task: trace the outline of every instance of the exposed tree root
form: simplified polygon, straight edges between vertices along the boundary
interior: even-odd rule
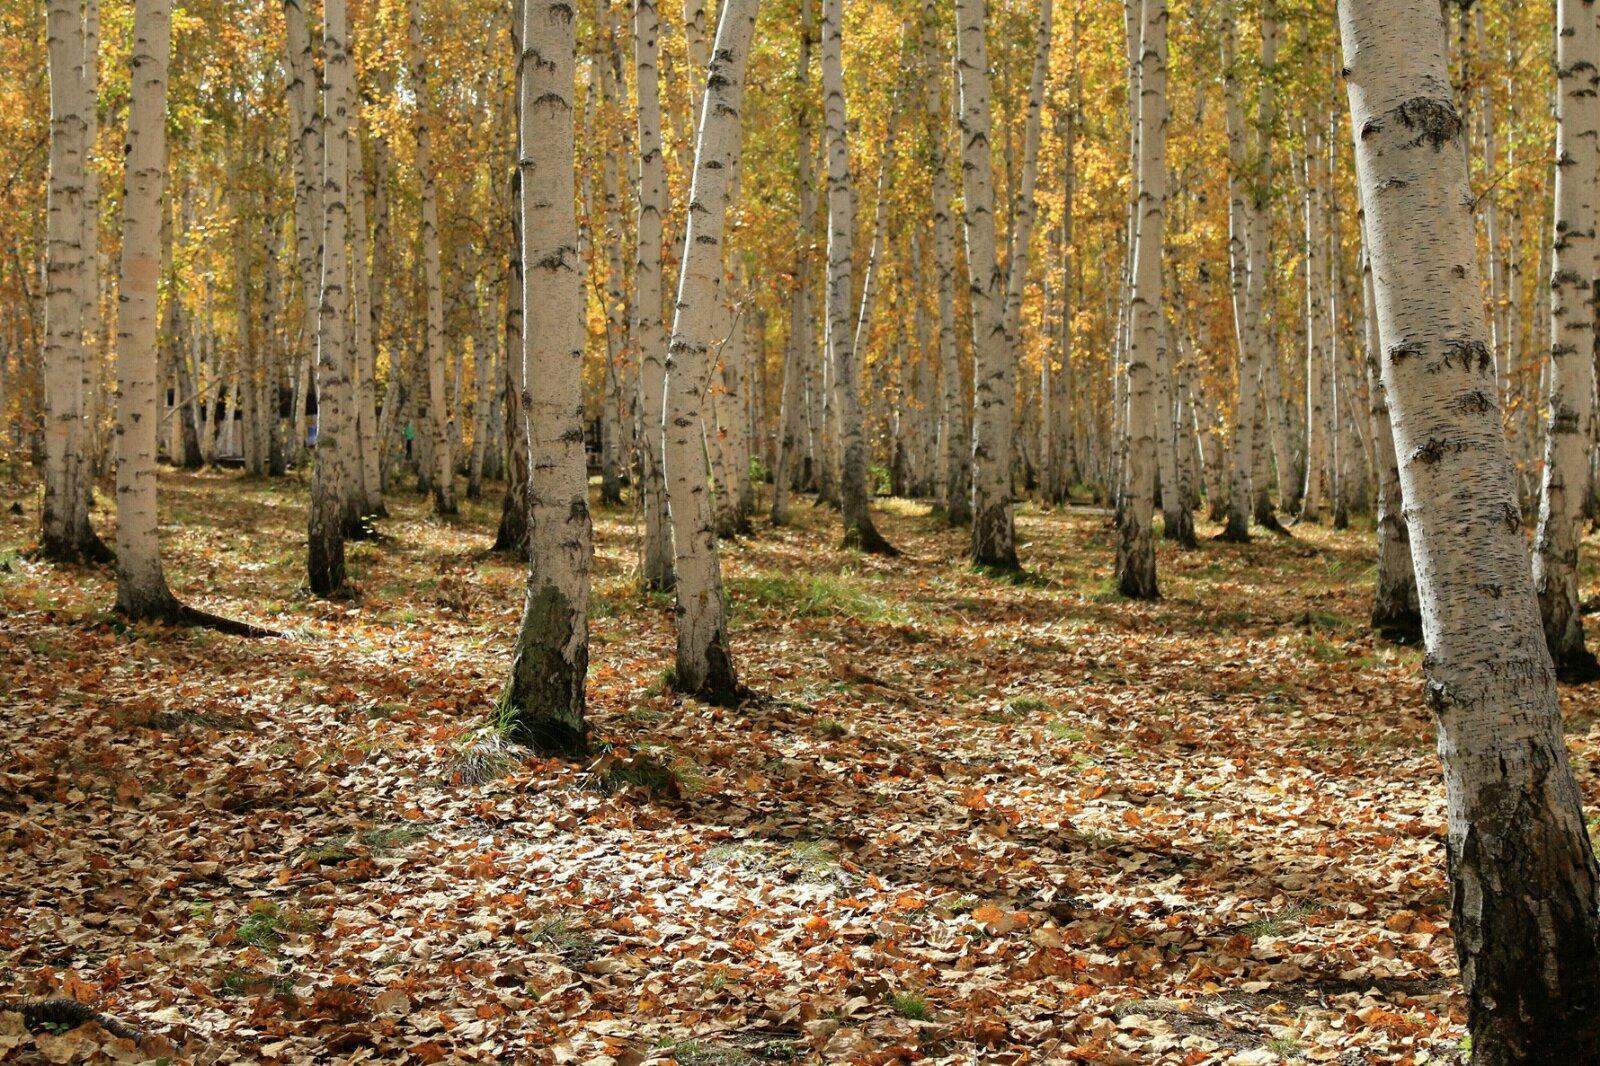
[[[107,1014],[97,1011],[85,1004],[69,998],[50,998],[15,1001],[0,1001],[0,1011],[20,1013],[30,1031],[37,1031],[48,1026],[64,1026],[75,1028],[92,1020],[111,1035],[124,1039],[139,1040],[145,1035],[141,1031]]]

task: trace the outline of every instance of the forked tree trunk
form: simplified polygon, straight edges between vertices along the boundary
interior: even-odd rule
[[[308,529],[308,580],[312,593],[326,597],[342,594],[345,582],[344,546],[349,472],[347,467],[350,379],[349,375],[348,302],[349,263],[346,248],[348,229],[347,193],[354,100],[354,77],[348,41],[348,28],[344,0],[324,0],[324,70],[326,124],[322,176],[324,223],[322,234],[322,276],[316,339],[317,351],[318,430]]]
[[[840,494],[845,546],[882,554],[895,554],[895,549],[877,532],[870,513],[867,442],[864,431],[861,397],[862,354],[858,347],[858,323],[865,320],[874,280],[872,262],[863,289],[863,312],[859,320],[854,313],[852,272],[854,251],[855,207],[848,153],[842,58],[843,0],[822,0],[822,75],[827,146],[827,189],[828,223],[826,308],[829,355],[833,373],[834,396],[839,418]],[[881,219],[889,205],[882,197],[876,208]],[[894,118],[890,116],[891,144]]]
[[[1600,157],[1595,148],[1600,132],[1600,46],[1595,0],[1558,0],[1557,68],[1560,81],[1556,151],[1554,255],[1551,278],[1550,386],[1538,524],[1534,542],[1533,572],[1546,638],[1559,675],[1572,681],[1600,678],[1600,665],[1585,645],[1579,602],[1579,556],[1593,432],[1595,361],[1596,223],[1600,207]]]
[[[634,274],[633,339],[638,348],[640,362],[637,436],[640,442],[640,488],[645,527],[640,560],[641,582],[646,590],[667,591],[674,585],[672,528],[668,512],[664,468],[664,435],[666,339],[662,321],[663,273],[662,269],[663,227],[667,206],[666,178],[662,144],[657,0],[634,0],[634,52],[636,73],[639,158],[639,208],[636,226],[637,251]]]
[[[1018,570],[1011,490],[1015,353],[1008,342],[1005,326],[1004,281],[997,259],[995,205],[990,144],[991,129],[989,71],[982,0],[957,0],[955,9],[967,261],[971,296],[974,370],[974,409],[972,439],[972,528],[969,554],[976,565],[1011,571]]]
[[[1357,168],[1370,239],[1383,368],[1416,564],[1426,647],[1427,701],[1435,716],[1447,789],[1449,870],[1453,888],[1452,930],[1467,996],[1472,1059],[1476,1065],[1600,1062],[1600,922],[1596,866],[1564,743],[1552,662],[1544,638],[1495,390],[1497,383],[1487,344],[1462,122],[1452,101],[1438,0],[1342,0],[1338,2]]]
[[[170,0],[135,0],[123,204],[123,231],[118,303],[116,432],[117,436],[117,611],[130,619],[176,620],[181,611],[163,573],[158,536],[157,440],[160,417],[158,381],[158,281],[160,274],[160,234],[166,166],[166,103],[170,29]]]
[[[430,109],[426,76],[427,62],[422,29],[423,13],[420,0],[408,0],[408,63],[411,86],[415,99],[416,164],[420,186],[420,231],[426,299],[425,356],[432,466],[429,472],[435,514],[454,515],[458,510],[455,497],[452,441],[455,435],[455,413],[447,395],[446,346],[436,180],[431,153]]]
[[[944,104],[945,52],[935,31],[937,17],[935,0],[923,0],[922,42],[926,87],[926,114],[929,167],[931,173],[934,258],[938,304],[938,353],[940,380],[939,433],[941,452],[939,463],[940,502],[951,525],[964,525],[971,520],[971,426],[958,343],[955,312],[956,244],[947,124],[951,118]]]
[[[530,447],[529,520],[530,565],[524,609],[500,717],[515,738],[547,751],[577,754],[586,750],[585,683],[588,661],[588,608],[592,546],[583,427],[583,266],[579,245],[574,176],[575,13],[566,0],[527,0],[524,8],[520,124],[524,308],[523,355],[529,380],[540,385],[525,392],[524,407]]]
[[[676,575],[677,611],[676,686],[680,692],[724,704],[737,702],[739,690],[728,640],[726,615],[704,450],[703,404],[708,362],[719,338],[714,335],[724,256],[723,241],[731,178],[739,162],[744,77],[753,37],[759,0],[724,0],[702,105],[674,323],[667,356],[666,465]]]
[[[1117,579],[1120,591],[1128,597],[1151,599],[1159,597],[1152,525],[1157,455],[1154,375],[1165,366],[1166,331],[1164,327],[1163,254],[1166,181],[1165,156],[1166,134],[1167,0],[1143,0],[1140,40],[1139,154],[1136,166],[1139,183],[1137,240],[1130,307],[1129,344],[1128,464],[1124,503],[1118,509]]]

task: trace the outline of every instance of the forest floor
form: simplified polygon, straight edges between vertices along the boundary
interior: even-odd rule
[[[172,586],[192,604],[285,631],[268,641],[120,623],[109,571],[52,568],[18,551],[36,538],[37,494],[0,484],[0,1002],[38,995],[79,998],[145,1032],[142,1049],[88,1027],[32,1032],[0,1006],[0,1060],[68,1062],[97,1054],[219,1061],[524,1061],[715,1064],[775,1062],[1412,1063],[1455,1061],[1464,1043],[1443,875],[1442,788],[1414,650],[1378,644],[1365,631],[1372,567],[1371,533],[1299,527],[1292,538],[1160,552],[1163,601],[1122,601],[1106,577],[1114,546],[1106,515],[1091,509],[1019,512],[1025,582],[976,574],[963,561],[963,539],[917,502],[880,501],[879,525],[907,554],[891,560],[838,550],[835,516],[800,501],[795,524],[724,545],[735,655],[754,698],[732,711],[674,697],[663,680],[672,649],[670,600],[635,590],[632,513],[598,508],[590,687],[595,738],[617,746],[593,763],[546,762],[494,744],[489,728],[520,610],[523,565],[488,553],[499,495],[439,523],[419,496],[395,495],[381,540],[350,546],[357,602],[323,603],[302,593],[305,489],[218,473],[163,474],[164,544]],[[1591,805],[1600,797],[1594,689],[1564,692],[1575,765]]]

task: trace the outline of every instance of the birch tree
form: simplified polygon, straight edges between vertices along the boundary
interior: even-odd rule
[[[456,515],[452,440],[455,434],[453,409],[446,388],[446,346],[440,238],[438,230],[438,198],[433,160],[427,77],[427,59],[423,38],[423,14],[420,0],[407,0],[407,57],[411,87],[415,100],[414,132],[416,147],[416,164],[420,186],[420,232],[426,300],[425,355],[432,465],[429,475],[436,515]]]
[[[1167,8],[1165,0],[1143,0],[1140,36],[1138,195],[1137,233],[1128,332],[1128,455],[1123,504],[1118,507],[1119,529],[1116,570],[1119,588],[1125,596],[1147,599],[1158,597],[1153,529],[1156,482],[1156,409],[1153,378],[1166,361],[1162,262],[1166,189],[1166,136]]]
[[[348,223],[347,195],[350,167],[355,85],[344,0],[324,0],[325,156],[321,167],[324,220],[322,236],[322,272],[316,340],[317,350],[318,422],[316,457],[308,523],[308,585],[314,594],[326,597],[343,594],[346,579],[344,546],[350,473],[347,466],[350,395],[348,313],[349,262],[347,253]]]
[[[677,648],[675,685],[679,691],[725,705],[737,702],[739,690],[727,634],[727,622],[704,450],[703,395],[712,351],[721,338],[714,335],[724,256],[723,242],[731,179],[739,160],[744,81],[759,0],[724,0],[702,101],[674,321],[666,364],[666,474],[675,566]]]
[[[983,0],[958,0],[955,4],[964,202],[964,221],[972,312],[974,383],[972,446],[972,522],[970,553],[974,564],[1001,570],[1018,570],[1011,492],[1011,473],[1015,355],[1005,332],[1004,282],[997,258],[990,136],[991,126],[989,78]]]
[[[1596,336],[1595,308],[1597,251],[1596,221],[1600,208],[1600,95],[1600,39],[1595,0],[1558,0],[1557,67],[1559,81],[1554,206],[1555,213],[1550,318],[1552,334],[1545,448],[1533,566],[1545,636],[1559,675],[1571,681],[1600,678],[1600,665],[1585,645],[1579,602],[1579,557],[1593,437]]]
[[[117,500],[117,610],[127,618],[177,621],[182,611],[166,580],[159,550],[157,469],[158,405],[158,281],[160,273],[160,234],[166,167],[166,103],[170,42],[170,0],[135,0],[123,204],[123,233],[119,285],[116,370]]]
[[[955,303],[956,269],[956,239],[952,208],[954,197],[946,129],[949,118],[943,99],[945,53],[935,32],[937,16],[936,0],[923,0],[922,35],[929,170],[931,175],[934,259],[938,304],[938,359],[941,385],[939,427],[941,447],[939,484],[945,516],[952,525],[966,524],[971,518],[971,429],[956,330]]]
[[[827,190],[828,224],[826,311],[828,323],[827,336],[839,422],[840,466],[840,494],[845,546],[882,554],[895,554],[895,548],[876,530],[870,511],[867,444],[864,434],[860,387],[862,354],[858,349],[852,273],[854,250],[855,207],[848,152],[842,57],[843,0],[822,0],[821,60],[827,154]],[[870,272],[863,287],[863,302],[871,299],[872,279]],[[877,209],[881,217],[889,205],[880,199]]]
[[[1436,0],[1340,0],[1338,7],[1357,168],[1370,241],[1382,363],[1414,552],[1426,649],[1427,701],[1435,717],[1447,791],[1449,872],[1453,887],[1452,930],[1468,1005],[1474,1064],[1588,1062],[1600,1057],[1600,904],[1597,869],[1563,739],[1552,661],[1544,638],[1487,342],[1462,123],[1452,97],[1441,12]]]
[[[640,360],[637,436],[640,442],[640,491],[645,526],[640,561],[641,581],[646,590],[665,591],[673,587],[673,529],[668,512],[664,467],[664,434],[666,338],[662,317],[663,291],[662,252],[667,195],[661,126],[659,47],[659,18],[657,0],[634,0],[634,37],[639,155],[639,206],[636,227],[636,251],[632,332]]]
[[[583,427],[583,270],[575,205],[574,101],[576,68],[575,11],[566,0],[526,0],[523,19],[524,50],[520,60],[520,146],[524,331],[522,355],[530,382],[539,382],[523,396],[531,462],[528,495],[530,563],[523,612],[500,716],[515,738],[547,751],[577,754],[586,750],[585,685],[588,661],[588,608],[592,546]]]
[[[89,229],[86,160],[89,122],[85,114],[90,103],[83,86],[86,38],[78,4],[69,0],[51,0],[47,8],[47,43],[50,84],[49,184],[46,218],[46,319],[43,360],[44,484],[40,548],[47,558],[107,562],[113,556],[90,525],[91,472],[87,461],[90,429],[85,413],[83,381],[86,373],[85,329],[88,305],[98,297],[87,288],[86,234]]]

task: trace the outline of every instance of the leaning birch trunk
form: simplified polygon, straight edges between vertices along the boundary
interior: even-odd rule
[[[1595,147],[1600,131],[1600,38],[1594,0],[1560,0],[1557,68],[1560,81],[1557,128],[1553,260],[1550,289],[1551,305],[1550,386],[1538,523],[1534,543],[1533,573],[1547,642],[1559,676],[1570,681],[1600,678],[1600,665],[1585,645],[1579,599],[1581,533],[1589,476],[1595,371],[1596,219],[1600,209],[1600,160]]]
[[[944,53],[936,35],[936,0],[923,0],[922,37],[926,85],[926,114],[933,206],[934,258],[938,300],[938,355],[941,386],[938,435],[942,446],[939,467],[940,500],[950,525],[971,522],[971,429],[956,330],[955,307],[956,267],[956,239],[952,210],[954,191],[950,171],[947,124],[950,118],[943,101]]]
[[[675,687],[681,692],[725,705],[737,702],[739,689],[727,637],[727,621],[705,462],[702,411],[708,362],[719,338],[714,336],[723,263],[723,241],[731,178],[739,162],[744,77],[752,41],[759,0],[724,0],[702,103],[676,308],[666,367],[666,472],[677,584],[677,650]]]
[[[420,184],[420,230],[426,298],[426,325],[425,332],[429,425],[432,442],[432,468],[429,472],[435,514],[452,515],[458,513],[454,490],[454,467],[451,443],[455,433],[455,413],[446,392],[446,346],[436,180],[431,155],[431,130],[422,29],[423,14],[420,0],[408,0],[407,53],[411,87],[415,100],[416,165]]]
[[[827,193],[828,221],[826,310],[828,344],[839,423],[840,491],[844,546],[882,554],[895,554],[895,550],[876,529],[870,513],[867,442],[863,425],[861,386],[863,354],[858,348],[857,319],[854,311],[852,271],[854,244],[855,207],[848,155],[842,55],[843,0],[822,0],[821,56],[825,130],[827,141]],[[872,261],[863,289],[862,321],[873,292]],[[891,115],[884,165],[886,175],[895,119]],[[881,222],[889,204],[882,197],[876,207]]]
[[[1259,376],[1256,309],[1249,251],[1252,214],[1247,188],[1247,166],[1246,130],[1238,75],[1237,30],[1234,14],[1235,0],[1227,0],[1224,6],[1223,51],[1222,57],[1229,168],[1228,174],[1230,287],[1238,357],[1235,415],[1228,465],[1229,473],[1228,507],[1225,527],[1218,539],[1241,543],[1250,540],[1252,461],[1255,445],[1255,417]]]
[[[324,0],[324,71],[326,124],[322,169],[324,224],[322,235],[322,278],[316,338],[318,413],[316,453],[308,528],[308,583],[313,594],[326,597],[341,594],[345,583],[345,513],[349,473],[347,468],[349,391],[348,289],[349,267],[346,246],[348,231],[347,189],[350,166],[355,90],[344,0]]]
[[[1153,531],[1156,461],[1154,376],[1165,366],[1165,339],[1162,259],[1166,186],[1165,155],[1166,132],[1167,0],[1143,0],[1140,39],[1139,155],[1137,162],[1139,214],[1130,306],[1128,376],[1128,464],[1122,505],[1117,509],[1120,519],[1116,567],[1119,590],[1128,597],[1150,599],[1158,597]]]
[[[1564,743],[1553,667],[1543,634],[1488,347],[1462,124],[1452,99],[1438,0],[1342,0],[1338,3],[1358,175],[1370,238],[1382,360],[1416,566],[1426,647],[1427,701],[1435,717],[1447,789],[1449,874],[1453,885],[1452,929],[1466,994],[1475,1065],[1600,1061],[1600,922],[1596,867]]]
[[[976,565],[1011,571],[1018,570],[1011,493],[1013,375],[1016,355],[1007,341],[1004,316],[1004,281],[997,261],[992,163],[990,147],[990,95],[983,0],[956,0],[956,21],[965,226],[971,295],[974,367],[974,403],[972,439],[972,524],[970,555]]]
[[[583,426],[584,291],[575,202],[574,105],[576,65],[575,17],[566,0],[526,0],[523,19],[524,52],[521,61],[520,153],[524,328],[522,353],[528,378],[540,386],[524,393],[523,412],[529,431],[529,569],[524,607],[508,684],[500,703],[500,720],[515,739],[547,751],[578,754],[586,750],[585,683],[588,661],[588,608],[592,546]]]
[[[1419,643],[1422,633],[1416,579],[1387,395],[1383,384],[1381,361],[1382,346],[1377,316],[1372,267],[1363,224],[1363,249],[1362,266],[1369,410],[1375,454],[1378,486],[1376,522],[1377,554],[1374,601],[1371,623],[1374,632],[1396,643]]]
[[[157,437],[159,427],[157,329],[161,215],[166,171],[166,103],[170,29],[170,0],[137,0],[135,7],[123,202],[123,229],[117,327],[117,465],[116,608],[129,619],[176,620],[182,611],[164,576],[158,538]]]
[[[664,472],[664,416],[666,339],[662,319],[663,276],[662,271],[663,225],[667,207],[666,175],[662,144],[657,0],[635,0],[634,30],[639,156],[639,207],[636,225],[637,251],[634,270],[633,337],[640,359],[637,437],[640,441],[640,492],[645,523],[640,559],[641,582],[648,591],[666,591],[673,586],[673,548]]]
[[[790,331],[784,359],[780,421],[781,431],[773,471],[773,498],[769,517],[774,525],[787,524],[790,484],[799,468],[804,444],[805,376],[816,345],[812,307],[812,250],[817,210],[816,193],[813,173],[812,112],[810,89],[810,60],[815,21],[813,0],[801,0],[800,46],[797,53],[794,77],[798,101],[796,127],[798,145],[797,180],[798,214],[793,288],[790,301]]]
[[[49,200],[47,213],[46,318],[43,384],[45,473],[40,545],[44,554],[55,559],[108,561],[112,555],[89,524],[89,506],[92,487],[88,460],[91,428],[87,423],[83,381],[86,371],[84,325],[93,319],[87,309],[98,296],[87,288],[87,145],[86,95],[81,84],[85,44],[78,3],[52,0],[46,11],[50,80]]]

